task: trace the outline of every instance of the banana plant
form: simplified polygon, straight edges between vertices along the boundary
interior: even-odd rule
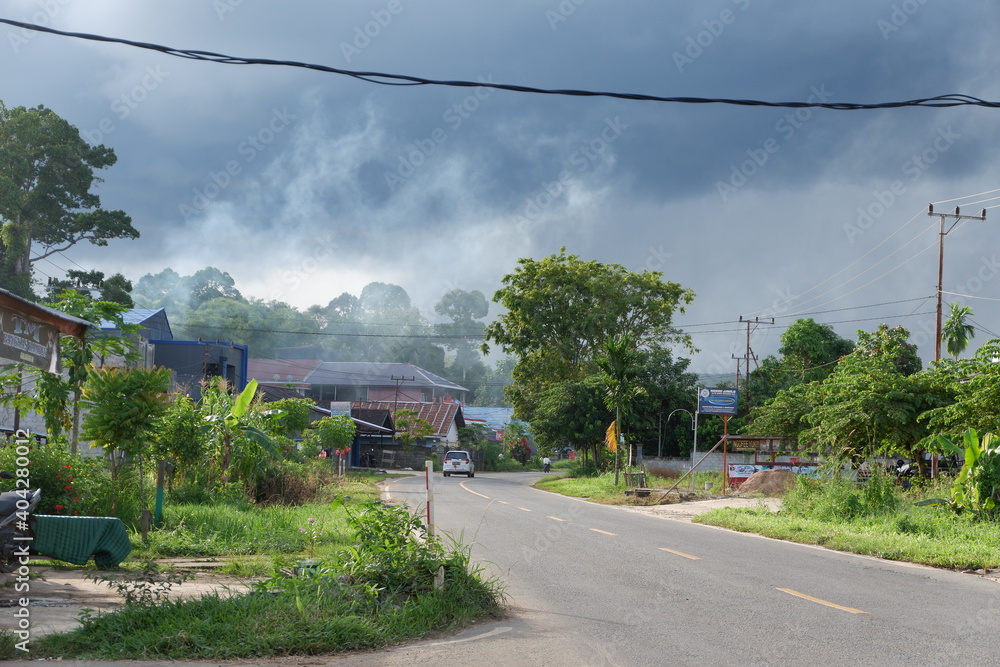
[[[275,458],[281,458],[282,454],[279,446],[260,426],[262,420],[275,416],[253,410],[258,384],[256,380],[251,380],[242,392],[234,397],[229,391],[225,379],[220,378],[204,388],[200,409],[206,413],[203,429],[213,446],[214,454],[213,458],[224,484],[230,480],[233,466],[244,482],[250,481],[262,462],[261,452]]]
[[[1000,499],[1000,445],[997,437],[991,433],[981,435],[974,429],[967,429],[963,434],[962,443],[958,445],[945,436],[937,437],[937,443],[942,449],[964,456],[964,463],[951,488],[951,498],[947,501],[937,499],[926,501],[919,504],[947,504],[957,511],[968,511],[989,519],[995,519],[1000,513],[997,506]]]

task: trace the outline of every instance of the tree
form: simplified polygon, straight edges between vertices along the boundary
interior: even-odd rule
[[[950,313],[948,318],[942,327],[942,338],[946,345],[947,352],[957,359],[960,354],[967,348],[969,341],[975,334],[975,328],[966,322],[972,315],[972,307],[967,305],[961,305],[953,302],[949,303]]]
[[[166,461],[171,464],[172,476],[184,477],[189,469],[202,470],[205,459],[204,417],[193,400],[185,394],[175,393],[163,413],[157,419],[153,429],[153,454],[157,460]]]
[[[120,272],[106,279],[103,272],[96,271],[68,270],[66,280],[50,279],[46,286],[50,299],[58,298],[63,291],[73,289],[95,300],[117,303],[129,309],[135,307],[130,293],[134,286]]]
[[[44,106],[8,108],[0,101],[0,285],[25,298],[34,298],[32,287],[32,268],[35,262],[64,251],[82,241],[105,247],[111,239],[134,239],[140,236],[123,210],[102,210],[99,197],[90,190],[100,181],[94,172],[114,165],[117,159],[113,150],[102,145],[92,146],[82,138],[75,127]],[[33,255],[35,245],[41,250]]]
[[[208,439],[210,459],[218,472],[222,483],[230,482],[234,472],[248,492],[257,478],[266,455],[276,459],[281,458],[281,453],[276,443],[268,436],[263,422],[266,416],[254,409],[257,399],[257,380],[251,380],[239,395],[233,397],[225,378],[217,378],[203,387],[199,410],[203,416],[203,430]]]
[[[89,374],[82,391],[83,406],[89,411],[83,421],[83,437],[103,449],[110,463],[112,479],[116,479],[124,457],[139,458],[148,451],[154,423],[166,410],[171,376],[168,368],[145,369],[110,366],[96,369]]]
[[[530,421],[536,394],[556,382],[577,381],[596,371],[595,363],[605,341],[615,335],[630,333],[637,348],[656,342],[690,344],[690,338],[672,326],[672,315],[694,299],[694,293],[676,283],[662,281],[662,273],[647,271],[633,274],[620,265],[581,260],[576,255],[567,255],[564,247],[559,253],[540,260],[521,259],[515,272],[503,278],[503,286],[492,298],[507,311],[486,327],[483,353],[489,352],[490,342],[518,358],[513,373],[515,384],[507,394],[518,416]]]
[[[446,337],[444,347],[455,351],[455,356],[447,366],[447,377],[472,389],[469,401],[474,403],[477,386],[486,371],[486,365],[482,362],[476,343],[482,336],[485,325],[481,320],[488,314],[489,306],[485,296],[479,290],[467,291],[456,289],[445,294],[435,306],[435,313],[449,318],[452,322],[435,324],[434,329],[439,336]]]
[[[303,450],[310,454],[314,453],[318,454],[321,449],[341,450],[350,447],[354,440],[356,431],[356,425],[350,417],[344,416],[326,416],[315,422],[311,426],[304,434],[303,443]]]
[[[836,334],[830,325],[818,324],[811,318],[797,319],[781,336],[781,346],[778,351],[783,357],[787,371],[798,374],[802,381],[811,381],[825,378],[831,373],[835,362],[852,351],[854,347],[853,342]]]
[[[417,441],[434,433],[434,427],[424,419],[420,417],[417,411],[410,409],[400,409],[395,414],[396,432],[397,438],[403,442],[403,449],[409,451]]]
[[[537,397],[538,402],[530,423],[531,433],[540,452],[553,452],[569,448],[591,454],[595,467],[600,467],[605,431],[614,414],[606,405],[604,399],[608,389],[596,374],[579,381],[568,381],[552,384],[540,392]]]
[[[71,289],[61,292],[55,300],[45,304],[55,309],[96,324],[107,323],[121,334],[109,336],[94,328],[88,329],[83,339],[62,335],[60,342],[60,355],[68,376],[64,378],[40,370],[39,391],[48,404],[48,409],[44,412],[48,434],[52,437],[59,437],[62,424],[70,424],[70,450],[75,456],[78,446],[81,411],[82,386],[95,359],[102,361],[111,356],[120,357],[126,364],[134,362],[137,354],[132,336],[138,332],[139,325],[125,323],[123,317],[126,307],[120,304],[106,301],[95,301],[76,291]],[[69,408],[67,404],[72,394],[72,417],[65,418]]]
[[[672,411],[679,408],[688,410],[690,416],[696,408],[697,375],[687,371],[691,360],[684,358],[674,359],[669,348],[656,345],[642,351],[636,380],[643,389],[643,393],[637,397],[631,427],[634,441],[653,446],[656,453],[664,446],[682,456],[690,453],[692,441],[691,427],[681,418],[669,422],[664,421]]]
[[[1000,365],[997,361],[1000,356],[1000,339],[992,339],[982,346],[971,359],[955,360],[944,359],[928,373],[931,380],[942,394],[946,392],[951,400],[936,409],[931,410],[921,417],[933,434],[956,439],[967,429],[974,429],[981,433],[1000,433]]]
[[[497,361],[495,367],[486,369],[476,389],[475,398],[475,404],[484,407],[509,407],[509,403],[504,396],[504,389],[513,383],[512,371],[516,362],[512,357],[503,357]]]
[[[602,354],[596,361],[601,373],[601,378],[607,387],[605,402],[608,408],[614,411],[617,432],[627,434],[625,418],[630,418],[635,401],[644,391],[637,381],[641,356],[631,332],[627,332],[611,337],[605,341]],[[619,484],[620,444],[615,450],[615,485]]]

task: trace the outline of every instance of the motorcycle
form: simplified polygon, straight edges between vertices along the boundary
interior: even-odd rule
[[[41,499],[41,489],[32,490],[21,488],[17,490],[0,493],[0,572],[6,573],[16,571],[19,566],[27,564],[30,553],[30,545],[33,539],[30,522],[33,513]],[[6,471],[0,471],[0,479],[14,479],[15,475]]]
[[[546,458],[543,462],[543,471],[547,474],[550,470],[551,462],[547,459]]]
[[[128,556],[132,548],[127,529],[118,517],[101,517],[42,515],[34,513],[42,498],[42,490],[19,489],[0,493],[0,573],[15,572],[27,566],[30,556],[41,556],[84,566],[92,557],[97,566],[103,568],[115,567]],[[14,479],[16,475],[0,470],[0,479]]]

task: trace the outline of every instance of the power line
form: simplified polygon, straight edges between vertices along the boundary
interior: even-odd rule
[[[264,65],[299,68],[345,76],[380,85],[411,86],[441,86],[467,88],[487,88],[515,92],[556,96],[601,97],[627,100],[685,104],[714,104],[787,108],[818,108],[834,110],[869,110],[911,107],[944,107],[975,106],[1000,109],[1000,102],[990,101],[964,94],[951,94],[893,102],[871,103],[789,101],[781,102],[746,99],[712,98],[677,96],[660,96],[644,94],[576,89],[549,89],[513,84],[460,80],[437,80],[411,75],[371,71],[357,71],[298,61],[240,57],[207,51],[182,49],[151,43],[93,34],[64,31],[40,25],[0,17],[0,23],[35,31],[85,40],[119,44],[162,53],[174,57],[234,65]]]

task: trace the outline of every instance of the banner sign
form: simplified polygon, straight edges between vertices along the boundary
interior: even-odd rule
[[[702,414],[733,415],[737,415],[738,397],[738,391],[734,388],[703,388],[698,391],[698,406],[697,411]]]
[[[33,320],[14,310],[0,306],[0,357],[16,362],[25,363],[44,370],[55,373],[59,373],[59,330],[54,326]]]

